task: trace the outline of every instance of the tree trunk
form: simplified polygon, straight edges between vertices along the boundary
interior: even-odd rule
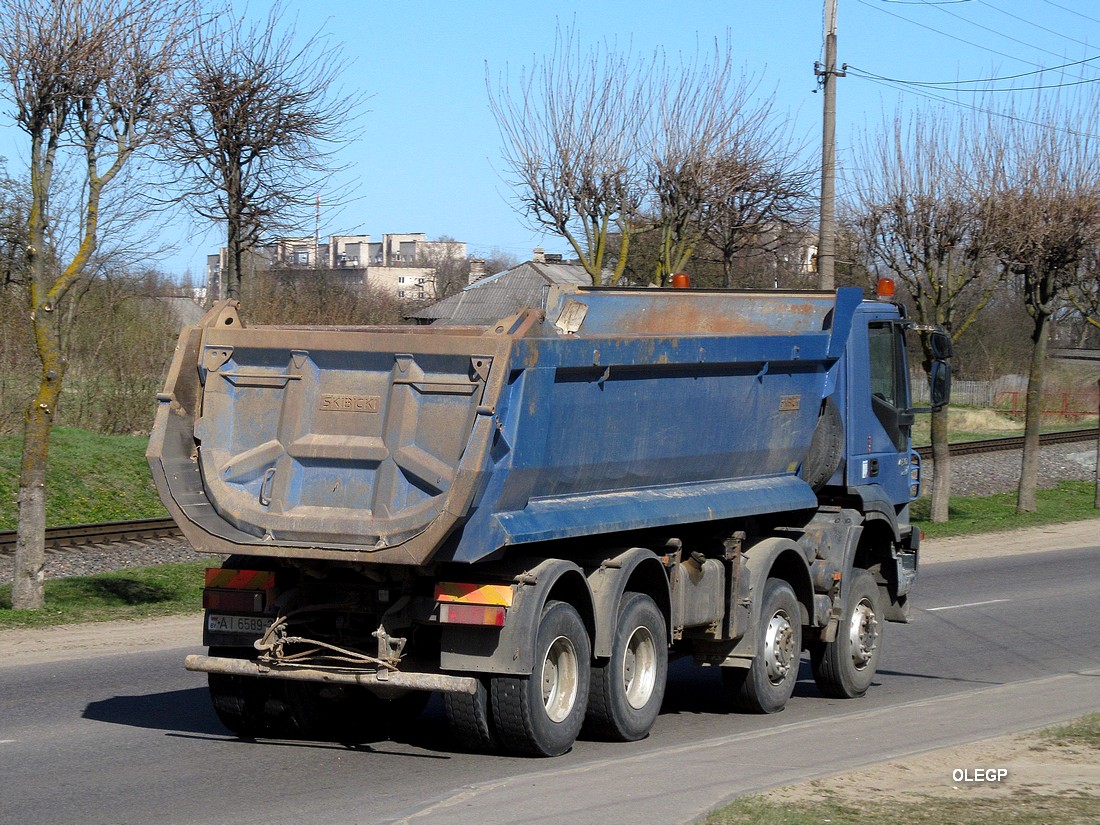
[[[1098,438],[1096,452],[1095,482],[1094,505],[1096,509],[1100,509],[1100,438]],[[1098,381],[1098,400],[1100,400],[1100,381]]]
[[[223,287],[218,297],[219,299],[223,297],[239,300],[241,284],[240,272],[241,260],[241,245],[239,217],[231,217],[228,222],[228,230],[226,264],[226,271],[223,278]]]
[[[241,207],[244,197],[242,193],[242,170],[238,164],[230,161],[229,180],[227,188],[227,249],[226,272],[223,278],[223,287],[218,298],[241,299],[241,273],[243,238],[243,219]]]
[[[948,410],[944,408],[931,414],[931,440],[934,472],[932,486],[930,520],[934,523],[943,523],[949,521],[949,506],[951,482],[951,464],[949,446]]]
[[[1037,491],[1040,450],[1039,438],[1041,425],[1042,391],[1048,339],[1049,314],[1036,308],[1032,355],[1026,396],[1024,444],[1016,513],[1036,512],[1037,507]]]
[[[36,307],[34,330],[42,365],[39,388],[26,413],[18,496],[19,508],[13,582],[12,603],[13,609],[40,609],[44,603],[44,568],[45,560],[46,490],[45,485],[50,433],[62,385],[64,366],[57,344],[56,309],[48,305]]]

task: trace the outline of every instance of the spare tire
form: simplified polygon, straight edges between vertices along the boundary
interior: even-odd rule
[[[840,466],[843,457],[844,439],[843,423],[838,408],[831,397],[825,399],[813,433],[809,450],[801,466],[800,475],[815,491],[819,491],[829,480]]]

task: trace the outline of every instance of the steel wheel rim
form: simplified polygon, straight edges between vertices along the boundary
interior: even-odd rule
[[[863,670],[868,666],[874,655],[877,645],[879,634],[878,622],[872,603],[867,599],[862,599],[856,606],[852,614],[849,627],[849,638],[853,665],[856,670]]]
[[[546,713],[550,720],[556,723],[560,723],[569,717],[577,698],[579,677],[579,665],[575,647],[569,637],[559,636],[549,645],[542,667],[542,692]]]
[[[657,666],[657,647],[652,634],[647,626],[639,626],[633,630],[627,643],[623,659],[623,684],[625,697],[629,705],[635,709],[641,709],[649,702],[656,684]]]
[[[795,650],[795,633],[789,617],[785,611],[778,611],[770,620],[766,630],[764,656],[767,676],[773,685],[778,685],[786,679],[797,659],[800,652]]]

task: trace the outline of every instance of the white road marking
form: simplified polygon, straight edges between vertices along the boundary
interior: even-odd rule
[[[925,608],[927,612],[931,612],[940,611],[986,605],[1010,601],[1007,599],[996,599],[994,600],[983,601],[977,602],[953,605],[929,608]]]
[[[7,744],[15,743],[17,740],[7,739],[5,740],[0,740],[0,745]]]

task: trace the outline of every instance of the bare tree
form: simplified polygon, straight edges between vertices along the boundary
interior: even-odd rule
[[[1062,106],[1059,101],[1038,100],[1023,117],[1010,109],[1001,112],[1010,117],[989,128],[990,139],[981,146],[982,177],[992,182],[982,209],[994,250],[1008,277],[1015,279],[1032,321],[1032,351],[1026,399],[1025,442],[1017,500],[1017,512],[1035,512],[1044,372],[1051,321],[1074,287],[1087,277],[1089,261],[1100,241],[1100,150],[1100,100],[1093,96],[1074,106]]]
[[[185,0],[85,0],[63,4],[49,0],[8,0],[0,9],[0,58],[3,70],[3,94],[11,105],[13,119],[29,140],[28,207],[26,250],[29,310],[41,369],[37,391],[26,413],[19,486],[19,515],[12,605],[17,608],[38,608],[43,602],[45,483],[49,436],[67,367],[60,346],[63,298],[85,275],[99,245],[104,195],[134,156],[162,132],[191,17],[185,13]],[[65,178],[59,171],[69,158],[81,189],[78,212],[59,216],[55,195]],[[57,246],[57,227],[67,217],[78,225],[76,244],[70,249]]]
[[[1093,332],[1100,330],[1100,245],[1096,245],[1085,259],[1081,275],[1067,290],[1067,299],[1080,316],[1084,326],[1092,328]]]
[[[307,271],[292,267],[275,267],[258,273],[242,284],[242,306],[248,310],[248,323],[265,324],[388,325],[402,324],[405,308],[396,293],[383,287],[347,283],[347,270],[311,269]]]
[[[226,223],[227,270],[222,282],[230,297],[239,297],[243,257],[268,235],[297,228],[333,174],[333,154],[345,139],[354,108],[351,99],[339,95],[336,85],[341,69],[341,51],[316,34],[299,44],[293,30],[279,26],[285,14],[281,3],[274,3],[263,20],[252,24],[242,18],[223,15],[199,38],[187,74],[186,104],[173,120],[169,158],[178,165],[183,200],[200,218]]]
[[[496,249],[492,249],[487,253],[480,253],[484,263],[483,268],[486,275],[493,275],[514,267],[521,263],[518,257],[511,253]]]
[[[461,253],[465,245],[448,236],[442,236],[430,245],[420,245],[415,264],[420,267],[431,268],[433,275],[435,300],[441,300],[459,292],[468,285],[470,273],[470,259]]]
[[[14,283],[21,283],[25,280],[27,208],[26,189],[5,175],[0,178],[0,288],[6,287]]]
[[[776,266],[783,255],[789,255],[792,238],[800,239],[806,235],[809,217],[808,208],[814,192],[817,170],[802,155],[786,134],[770,129],[771,139],[761,143],[750,153],[740,152],[729,155],[721,161],[715,184],[706,201],[706,210],[702,218],[703,240],[722,266],[722,285],[727,288],[734,286],[733,269],[738,259],[750,253],[755,257],[768,256]]]
[[[745,115],[747,101],[753,90],[753,81],[742,74],[735,82],[729,43],[723,52],[716,45],[714,62],[684,66],[671,70],[663,64],[653,83],[654,115],[643,127],[646,132],[641,141],[653,204],[654,224],[659,233],[654,283],[665,285],[671,275],[684,269],[704,233],[702,223],[708,200],[723,174],[734,167],[722,161],[737,154],[746,132],[767,113],[758,111]]]
[[[954,337],[964,333],[988,302],[997,284],[984,240],[980,198],[973,195],[974,171],[968,163],[973,143],[977,138],[974,119],[964,116],[956,118],[940,112],[914,114],[906,123],[900,114],[878,134],[865,138],[861,152],[855,202],[851,206],[860,242],[873,269],[893,275],[907,292],[920,324],[940,326]],[[947,408],[932,413],[931,429],[934,469],[930,520],[947,522],[950,491],[950,459]],[[926,364],[933,360],[928,334],[921,336]]]
[[[759,244],[767,232],[776,238],[779,221],[790,219],[809,194],[812,173],[791,143],[784,120],[773,113],[773,96],[759,96],[757,81],[736,68],[729,41],[723,47],[716,42],[710,62],[696,62],[673,67],[656,60],[650,87],[653,116],[641,131],[640,148],[647,172],[654,226],[660,231],[654,283],[663,284],[671,274],[684,269],[704,240],[720,247],[727,278],[736,252]]]
[[[616,267],[607,277],[612,284],[617,283],[625,266],[630,238],[639,215],[645,176],[638,162],[636,135],[648,113],[642,64],[607,48],[583,52],[573,32],[558,30],[552,55],[536,60],[530,70],[523,70],[514,89],[505,75],[494,88],[488,74],[486,81],[491,108],[501,132],[504,158],[516,186],[518,206],[534,228],[553,231],[567,240],[596,285],[602,283],[611,240],[617,240]]]
[[[757,82],[735,67],[730,43],[715,44],[711,58],[670,64],[660,52],[643,61],[607,46],[584,52],[572,31],[558,31],[552,55],[536,60],[513,88],[506,79],[490,90],[490,103],[503,138],[505,159],[518,192],[518,204],[534,227],[553,231],[568,241],[595,283],[618,284],[626,272],[632,283],[661,283],[688,264],[702,242],[713,234],[726,248],[727,273],[734,256],[770,231],[778,237],[781,221],[794,219],[812,181],[786,134],[783,119],[773,116],[771,95],[756,102]],[[630,253],[632,240],[641,237],[648,263]]]

